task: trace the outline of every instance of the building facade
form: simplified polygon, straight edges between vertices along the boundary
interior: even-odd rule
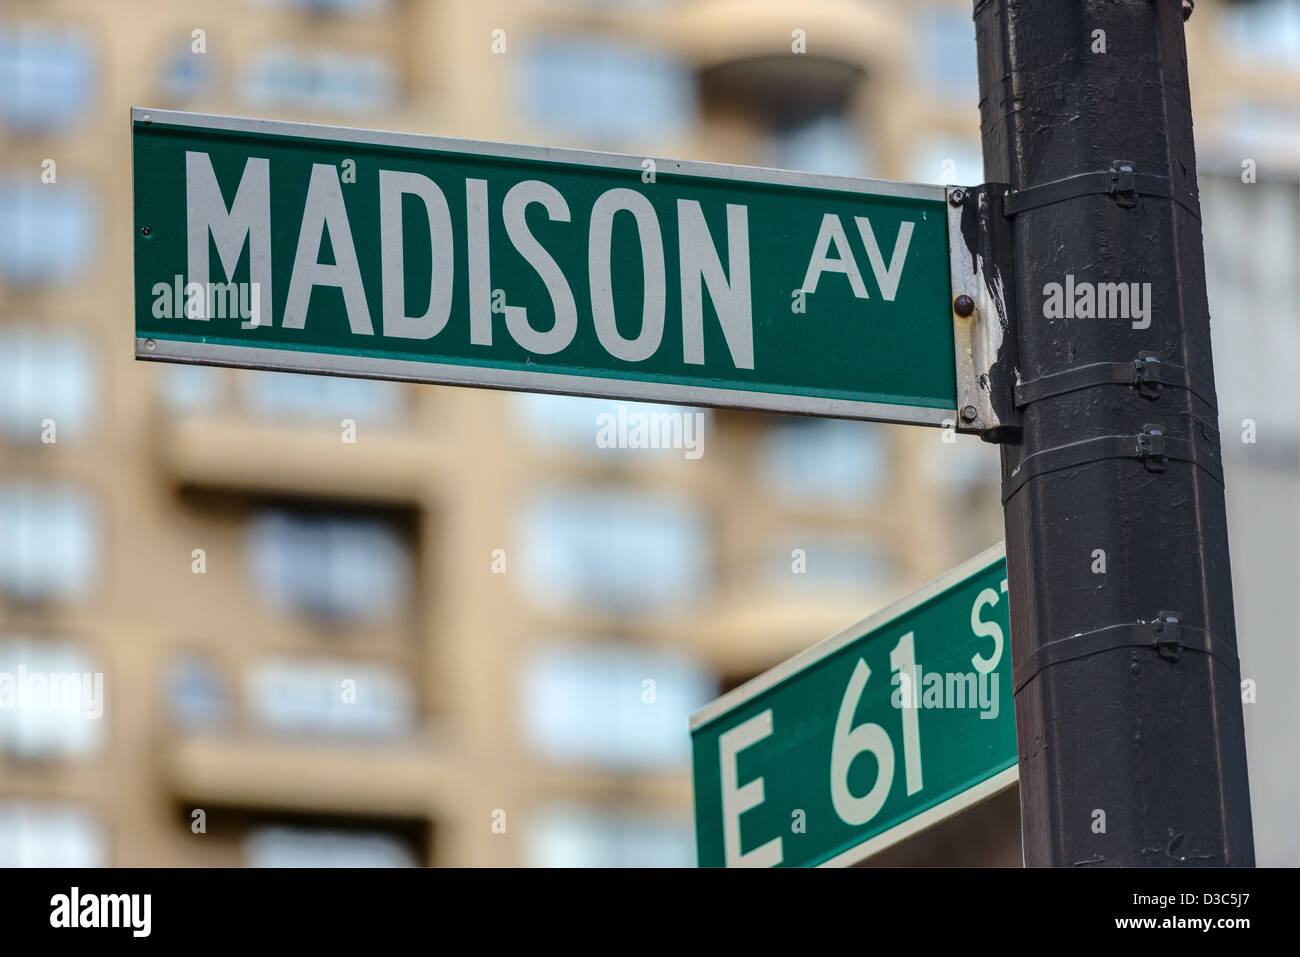
[[[601,449],[598,420],[619,402],[145,363],[132,360],[130,105],[149,106],[930,182],[981,182],[973,25],[967,3],[532,0],[9,0],[0,9],[0,672],[102,675],[99,716],[76,707],[0,708],[0,863],[87,865],[692,865],[688,714],[694,708],[933,578],[1001,538],[996,449],[941,430],[625,404],[629,414],[677,415],[695,439],[691,449]],[[1295,658],[1296,495],[1296,164],[1300,154],[1294,5],[1199,3],[1189,29],[1229,486],[1243,664],[1260,682],[1247,716],[1260,863],[1297,863],[1298,726],[1272,674],[1300,675]],[[1014,794],[889,855],[887,863],[1019,863]]]

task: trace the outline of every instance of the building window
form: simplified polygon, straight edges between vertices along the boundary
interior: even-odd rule
[[[957,435],[952,443],[936,443],[926,451],[925,466],[930,478],[951,491],[984,487],[999,487],[1001,480],[1000,457],[996,446],[982,441],[977,436]]]
[[[628,613],[690,602],[704,592],[710,576],[708,542],[703,517],[695,506],[677,501],[653,498],[627,490],[594,489],[586,491],[569,490],[542,495],[525,510],[520,527],[522,581],[531,598],[539,604],[555,607],[590,605],[612,613]]]
[[[94,751],[101,741],[105,708],[103,674],[95,669],[89,656],[76,645],[66,641],[3,636],[0,640],[0,750],[28,760],[45,760],[81,757]]]
[[[224,725],[229,717],[230,698],[223,675],[215,663],[208,656],[197,653],[182,653],[169,661],[164,680],[166,694],[172,715],[178,724],[189,729],[208,729]]]
[[[88,433],[96,403],[96,394],[90,350],[79,336],[71,333],[56,333],[23,326],[0,327],[0,433],[22,442],[48,441],[47,435],[57,441],[84,438]]]
[[[0,867],[55,867],[78,868],[102,867],[108,864],[107,841],[104,829],[95,816],[86,809],[58,802],[0,799]]]
[[[244,840],[243,850],[245,866],[275,868],[415,867],[417,862],[409,847],[401,839],[381,831],[361,831],[281,826],[268,826],[253,829]]]
[[[406,543],[393,526],[379,519],[273,512],[264,513],[253,520],[247,531],[248,567],[255,587],[279,610],[307,614],[325,621],[344,623],[395,618],[405,612],[411,581],[411,557]]]
[[[934,91],[945,94],[947,106],[973,110],[979,101],[977,60],[974,23],[969,7],[953,6],[914,7],[917,39],[912,51],[917,58],[916,71]]]
[[[663,8],[680,2],[680,0],[558,0],[566,5],[594,10],[622,9],[627,10],[642,10],[646,11],[656,8]],[[556,0],[549,0],[554,4]]]
[[[1300,10],[1294,0],[1240,0],[1232,3],[1217,4],[1219,33],[1236,56],[1243,61],[1257,66],[1268,65],[1295,67],[1300,61]]]
[[[715,697],[717,680],[696,662],[680,654],[622,646],[596,645],[556,645],[535,653],[526,660],[522,674],[521,718],[523,734],[539,754],[560,764],[597,765],[618,771],[674,769],[687,765],[690,759],[689,714]]]
[[[969,186],[985,182],[982,151],[978,137],[965,138],[942,136],[932,136],[919,138],[911,154],[909,176],[913,181]]]
[[[340,15],[356,17],[371,16],[384,10],[391,4],[391,0],[246,0],[256,5],[271,8],[278,7],[309,14],[328,15]]]
[[[42,134],[63,132],[79,120],[89,105],[96,74],[92,45],[86,37],[77,33],[11,23],[0,25],[0,122],[15,132]]]
[[[658,448],[652,445],[648,449],[656,451],[670,445],[684,446],[670,449],[676,458],[682,458],[688,441],[700,449],[709,416],[708,411],[681,406],[535,393],[512,393],[511,399],[517,425],[535,447],[562,446],[566,454],[573,452],[607,455],[646,453],[647,449],[632,446],[643,441],[641,437],[633,438],[632,431],[638,422],[645,424],[645,442],[657,436]],[[687,416],[701,416],[690,420],[689,433],[686,426]],[[652,435],[649,428],[652,422],[657,431]]]
[[[531,824],[528,835],[528,865],[537,867],[694,867],[696,863],[694,833],[689,819],[662,814],[610,810],[566,805],[555,805],[544,809]]]
[[[97,516],[88,497],[73,489],[42,485],[27,481],[8,480],[0,483],[0,592],[21,600],[38,601],[79,597],[88,590],[98,570],[99,548],[99,530]]]
[[[765,584],[860,594],[866,589],[879,589],[897,583],[899,575],[897,567],[887,554],[869,542],[859,539],[814,533],[790,537],[783,548],[778,549],[766,564]],[[803,554],[795,558],[795,549]]]
[[[862,176],[871,166],[870,152],[863,133],[854,126],[847,115],[841,112],[825,113],[809,122],[782,129],[777,133],[773,144],[774,166],[785,169],[829,175],[852,177]]]
[[[249,673],[248,701],[252,716],[261,724],[278,732],[346,737],[384,737],[405,733],[413,729],[415,711],[414,696],[407,679],[392,668],[382,664],[324,659],[277,658],[263,662]]]
[[[344,416],[360,422],[379,423],[394,421],[404,412],[406,395],[402,385],[396,383],[354,378],[279,372],[249,372],[241,375],[242,397],[249,414],[269,419],[327,421],[336,425]]]
[[[694,84],[688,68],[674,57],[648,48],[627,45],[609,36],[545,36],[525,52],[518,75],[520,98],[525,114],[536,127],[605,144],[628,138],[674,137],[694,123],[696,108]]]
[[[178,365],[160,365],[154,369],[159,394],[166,409],[174,416],[185,417],[213,412],[220,408],[224,391],[224,370],[196,365]]]
[[[188,43],[162,57],[162,64],[159,84],[162,95],[169,101],[176,104],[182,104],[192,101],[211,86],[215,72],[212,65],[213,52],[196,53]]]
[[[1256,158],[1263,167],[1276,166],[1293,172],[1300,153],[1300,112],[1294,102],[1275,102],[1237,95],[1225,102],[1221,110],[1217,141],[1219,151],[1231,157],[1246,156]]]
[[[85,277],[91,252],[95,215],[92,195],[88,189],[74,184],[60,184],[57,189],[26,178],[0,180],[0,222],[5,224],[0,231],[0,276],[17,285],[73,280]]]
[[[888,452],[883,428],[874,424],[832,419],[792,418],[770,430],[759,449],[759,468],[768,487],[793,503],[804,505],[822,503],[843,507],[861,505],[878,493],[886,477]]]
[[[397,95],[398,83],[394,67],[382,56],[273,48],[260,55],[255,61],[244,83],[244,94],[249,101],[260,106],[294,107],[333,113],[365,113],[385,109],[393,105]]]
[[[1300,332],[1296,320],[1297,275],[1295,265],[1300,259],[1300,187],[1295,180],[1270,180],[1262,177],[1254,184],[1243,184],[1239,175],[1212,175],[1202,170],[1198,175],[1204,224],[1205,272],[1211,319],[1214,364],[1225,457],[1247,456],[1256,462],[1271,452],[1279,464],[1289,457],[1293,468],[1296,451],[1296,356],[1300,351]],[[1242,442],[1243,422],[1255,423],[1257,445]]]

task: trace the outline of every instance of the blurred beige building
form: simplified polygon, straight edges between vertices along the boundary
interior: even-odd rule
[[[740,413],[704,413],[702,452],[598,449],[596,416],[619,403],[143,363],[132,360],[130,105],[152,106],[933,182],[981,182],[973,25],[965,2],[570,0],[7,0],[0,8],[0,671],[103,673],[103,718],[66,708],[0,710],[0,865],[693,864],[687,714],[702,703],[920,585],[1001,538],[996,449],[934,430]],[[1225,439],[1243,665],[1258,678],[1258,701],[1247,708],[1259,861],[1297,864],[1297,455],[1297,21],[1293,2],[1201,2],[1188,28]],[[1018,863],[1018,812],[1014,793],[890,854],[895,863]],[[1237,421],[1249,419],[1256,441],[1236,443]]]

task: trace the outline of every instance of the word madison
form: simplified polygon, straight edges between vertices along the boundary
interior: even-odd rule
[[[529,227],[528,210],[536,204],[552,222],[570,223],[570,207],[559,190],[540,179],[526,179],[512,185],[501,198],[500,215],[511,244],[541,279],[552,303],[554,319],[545,330],[531,324],[526,306],[509,304],[490,284],[489,199],[487,180],[465,178],[466,224],[463,244],[454,233],[449,202],[436,181],[420,173],[380,169],[378,176],[381,316],[372,316],[343,193],[350,185],[347,168],[313,162],[303,211],[297,223],[272,222],[270,162],[267,158],[248,157],[232,202],[227,206],[207,152],[185,151],[188,274],[183,315],[201,321],[214,314],[209,239],[229,280],[247,248],[253,307],[249,328],[279,324],[290,330],[306,327],[313,289],[327,286],[341,291],[351,334],[426,341],[443,333],[451,318],[455,272],[464,269],[470,291],[468,334],[471,345],[493,345],[493,313],[503,313],[508,335],[528,353],[546,356],[564,350],[578,333],[580,318],[569,279]],[[642,191],[617,186],[600,193],[585,224],[592,325],[600,345],[613,358],[636,363],[655,355],[662,346],[670,288],[660,216]],[[683,363],[704,365],[704,293],[709,295],[734,368],[754,369],[754,342],[748,205],[726,203],[725,242],[715,243],[698,200],[677,199],[678,268],[672,296],[680,298]],[[857,300],[871,298],[842,217],[826,211],[810,250],[801,286],[791,292],[791,312],[798,314],[803,297],[815,293],[825,274],[837,274]],[[639,332],[629,338],[616,322],[611,261],[618,215],[630,216],[639,240],[643,290]],[[867,216],[858,215],[846,226],[855,232],[882,299],[892,302],[898,290],[915,222],[900,221],[887,258]],[[427,222],[431,276],[427,301],[407,302],[404,217],[413,209],[406,197],[417,199]],[[297,229],[298,239],[291,264],[272,262],[272,230]],[[281,316],[274,316],[269,291],[287,279],[288,291]],[[170,318],[171,282],[157,282],[153,291]],[[332,254],[321,255],[325,238]]]

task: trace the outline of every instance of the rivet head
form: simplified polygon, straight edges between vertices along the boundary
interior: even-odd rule
[[[978,416],[978,412],[974,406],[968,405],[963,407],[960,414],[963,421],[968,423],[975,421]]]
[[[148,237],[150,234],[150,228],[146,226],[140,228],[140,231],[142,236]]]
[[[972,315],[975,308],[975,303],[972,297],[965,294],[961,294],[954,299],[953,306],[954,312],[959,316],[964,318]]]
[[[949,193],[949,203],[955,207],[962,206],[966,198],[966,193],[964,189],[956,188]]]
[[[150,351],[154,351],[156,348],[156,344],[155,340],[149,339],[145,341],[145,346],[146,350]]]

